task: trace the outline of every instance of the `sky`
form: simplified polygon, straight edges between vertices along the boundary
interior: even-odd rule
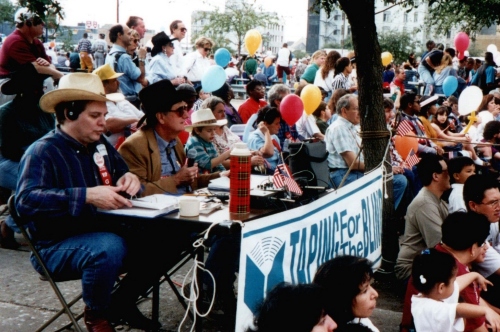
[[[86,0],[82,1],[68,0],[59,0],[64,10],[65,18],[62,24],[67,25],[75,25],[80,22],[91,21],[97,21],[100,26],[108,23],[112,24],[117,22],[117,1],[119,2],[119,22],[124,24],[130,15],[135,15],[143,18],[148,29],[153,29],[157,32],[164,30],[168,32],[168,27],[173,20],[180,19],[189,27],[192,10],[209,10],[215,6],[223,8],[225,0],[111,0]],[[307,22],[307,0],[246,0],[253,2],[257,5],[262,5],[264,11],[275,11],[284,20],[284,40],[293,41],[306,36]]]

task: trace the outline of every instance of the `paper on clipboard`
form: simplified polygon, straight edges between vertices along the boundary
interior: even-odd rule
[[[148,196],[131,200],[133,207],[129,208],[127,207],[114,210],[108,210],[98,209],[98,212],[110,214],[134,216],[152,218],[171,213],[179,209],[178,198],[174,196],[158,194]]]
[[[230,187],[230,181],[229,177],[223,176],[225,177],[221,177],[214,179],[210,180],[208,187],[209,190],[220,191],[229,191]],[[250,189],[256,189],[258,186],[271,181],[269,176],[265,175],[259,175],[251,174],[250,181]]]

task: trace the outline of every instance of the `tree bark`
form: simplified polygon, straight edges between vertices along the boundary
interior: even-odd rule
[[[388,133],[385,121],[383,106],[382,72],[381,53],[376,30],[375,19],[375,0],[337,0],[345,13],[351,26],[352,37],[356,59],[356,63],[358,82],[358,97],[361,120],[361,128],[363,140],[363,148],[366,170],[368,171],[380,165],[383,160],[389,137],[383,133]],[[393,228],[394,206],[392,180],[386,184],[388,199],[383,200],[382,231],[382,254],[384,261],[383,268],[392,269],[390,262],[395,262],[398,251],[398,243],[397,230]],[[388,174],[392,174],[392,166],[386,164]]]

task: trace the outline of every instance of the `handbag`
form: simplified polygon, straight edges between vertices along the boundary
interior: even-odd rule
[[[326,143],[323,141],[302,141],[304,142],[292,143],[289,144],[289,150],[288,163],[293,176],[296,181],[303,179],[307,182],[307,186],[316,186],[328,188],[332,187],[329,175],[329,170],[327,161],[328,155],[326,148]]]

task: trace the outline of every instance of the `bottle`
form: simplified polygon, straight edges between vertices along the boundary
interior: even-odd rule
[[[229,211],[231,213],[245,214],[250,212],[250,187],[251,165],[251,153],[246,144],[247,143],[236,143],[230,155],[230,188]]]

